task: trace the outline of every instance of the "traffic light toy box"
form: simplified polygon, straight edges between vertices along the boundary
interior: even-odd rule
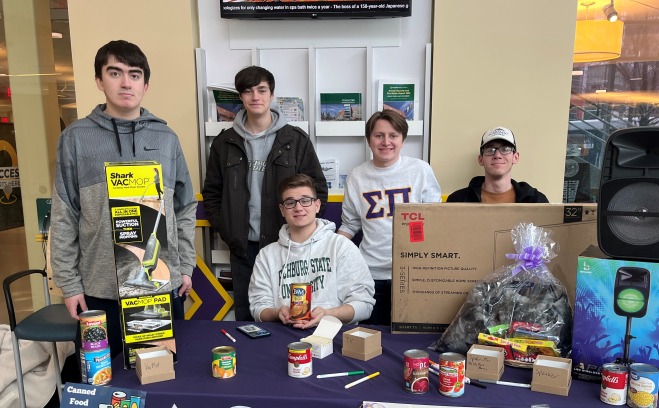
[[[578,259],[572,349],[572,374],[574,378],[596,382],[601,382],[601,369],[604,364],[615,362],[626,363],[648,363],[655,366],[659,365],[659,263],[626,260],[609,258],[595,246],[590,246]]]

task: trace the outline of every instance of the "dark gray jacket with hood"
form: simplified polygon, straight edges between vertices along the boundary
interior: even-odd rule
[[[189,173],[177,135],[163,121],[142,108],[140,117],[133,121],[110,117],[105,112],[105,103],[96,107],[90,115],[68,126],[59,138],[57,162],[51,213],[51,265],[55,284],[60,287],[65,297],[84,293],[90,296],[107,299],[116,299],[118,295],[110,214],[104,163],[111,162],[156,161],[161,164],[167,229],[168,257],[167,262],[171,267],[171,288],[177,288],[182,284],[181,274],[191,275],[196,262],[194,240],[197,202],[194,195]]]

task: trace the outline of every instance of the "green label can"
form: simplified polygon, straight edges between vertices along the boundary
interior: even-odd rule
[[[236,348],[229,346],[220,346],[212,349],[212,375],[216,378],[230,378],[236,376]]]

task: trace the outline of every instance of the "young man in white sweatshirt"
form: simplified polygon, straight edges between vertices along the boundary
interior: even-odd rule
[[[358,322],[369,318],[374,305],[374,282],[364,259],[355,245],[348,239],[335,233],[335,223],[324,219],[317,219],[316,215],[320,210],[320,201],[317,197],[313,181],[308,175],[298,174],[285,178],[279,185],[280,202],[279,208],[287,223],[280,229],[278,241],[267,246],[258,253],[249,287],[250,311],[256,321],[278,321],[302,329],[317,325],[323,316],[332,315],[346,323]],[[312,290],[310,320],[292,320],[290,311],[291,283],[310,283]]]

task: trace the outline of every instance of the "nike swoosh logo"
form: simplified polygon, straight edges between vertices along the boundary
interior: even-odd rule
[[[160,150],[157,148],[147,148],[145,145],[144,150],[145,151],[151,151]]]

